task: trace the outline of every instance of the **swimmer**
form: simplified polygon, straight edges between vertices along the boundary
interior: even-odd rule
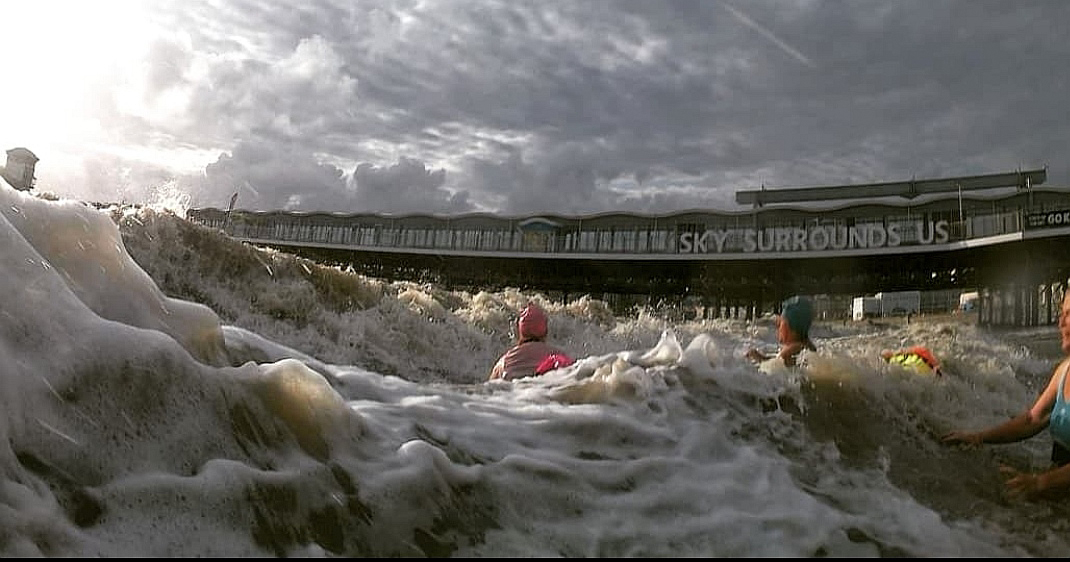
[[[801,296],[794,296],[783,302],[782,311],[777,317],[777,337],[780,348],[776,356],[782,359],[786,366],[791,367],[796,365],[797,357],[803,350],[817,351],[809,336],[809,332],[813,318],[813,306],[808,298]],[[746,357],[752,361],[759,362],[772,358],[753,348],[747,352]]]

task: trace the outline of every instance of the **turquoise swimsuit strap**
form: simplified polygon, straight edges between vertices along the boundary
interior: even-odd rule
[[[1065,448],[1070,449],[1070,405],[1065,400],[1065,396],[1063,390],[1065,384],[1067,372],[1070,371],[1070,361],[1068,361],[1066,367],[1063,368],[1058,379],[1058,384],[1056,401],[1053,405],[1049,419],[1049,432],[1055,441]]]
[[[1058,384],[1056,405],[1064,401],[1064,395],[1063,390],[1065,382],[1066,375],[1068,370],[1070,370],[1070,360],[1065,365],[1060,376]]]

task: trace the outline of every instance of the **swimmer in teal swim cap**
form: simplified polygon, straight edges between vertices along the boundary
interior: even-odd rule
[[[780,349],[776,356],[782,359],[785,365],[790,367],[795,365],[798,354],[804,349],[812,351],[817,350],[809,337],[809,332],[813,318],[813,306],[810,300],[803,296],[794,296],[783,302],[782,311],[777,318],[777,337]],[[751,349],[746,356],[753,361],[764,361],[771,358],[756,349]]]

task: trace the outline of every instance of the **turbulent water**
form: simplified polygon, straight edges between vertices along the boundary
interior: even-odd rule
[[[772,362],[756,366],[742,357],[749,346],[776,348],[773,320],[699,320],[695,310],[638,308],[623,317],[592,297],[563,302],[520,291],[465,293],[438,287],[371,279],[269,250],[246,246],[164,211],[147,208],[96,208],[72,201],[45,201],[0,185],[0,249],[5,283],[0,320],[4,446],[0,451],[0,555],[13,556],[1060,556],[1067,551],[1067,509],[1059,502],[1006,501],[997,466],[1044,468],[1051,445],[1046,433],[1024,443],[979,449],[945,448],[937,437],[950,429],[987,427],[1027,407],[1059,358],[1054,328],[988,332],[957,316],[919,318],[913,322],[818,322],[812,334],[818,347],[797,371]],[[551,340],[580,360],[573,366],[536,378],[485,383],[489,367],[507,346],[516,313],[531,299],[549,311]],[[924,344],[942,359],[947,377],[922,376],[882,362],[881,349]]]

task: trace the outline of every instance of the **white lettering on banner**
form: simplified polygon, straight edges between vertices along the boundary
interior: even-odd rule
[[[1066,225],[1070,225],[1070,211],[1065,211],[1061,212],[1048,213],[1046,222],[1049,226]]]
[[[728,230],[718,231],[713,231],[707,230],[706,233],[713,232],[714,239],[716,244],[716,253],[722,253],[724,250],[725,243],[728,237]]]
[[[693,249],[692,240],[695,234],[688,232],[684,232],[679,237],[679,253],[693,253]]]
[[[759,229],[710,229],[700,234],[687,232],[679,236],[679,253],[772,252],[814,251],[897,247],[903,243],[902,222],[888,225],[874,223],[848,227],[844,226],[774,227]],[[918,221],[914,223],[916,245],[943,244],[950,240],[948,220],[924,222]],[[1070,224],[1070,211],[1048,216],[1048,224]]]
[[[1070,226],[1070,210],[1058,210],[1039,213],[1031,213],[1026,216],[1026,228],[1034,229],[1038,228],[1053,227]]]

